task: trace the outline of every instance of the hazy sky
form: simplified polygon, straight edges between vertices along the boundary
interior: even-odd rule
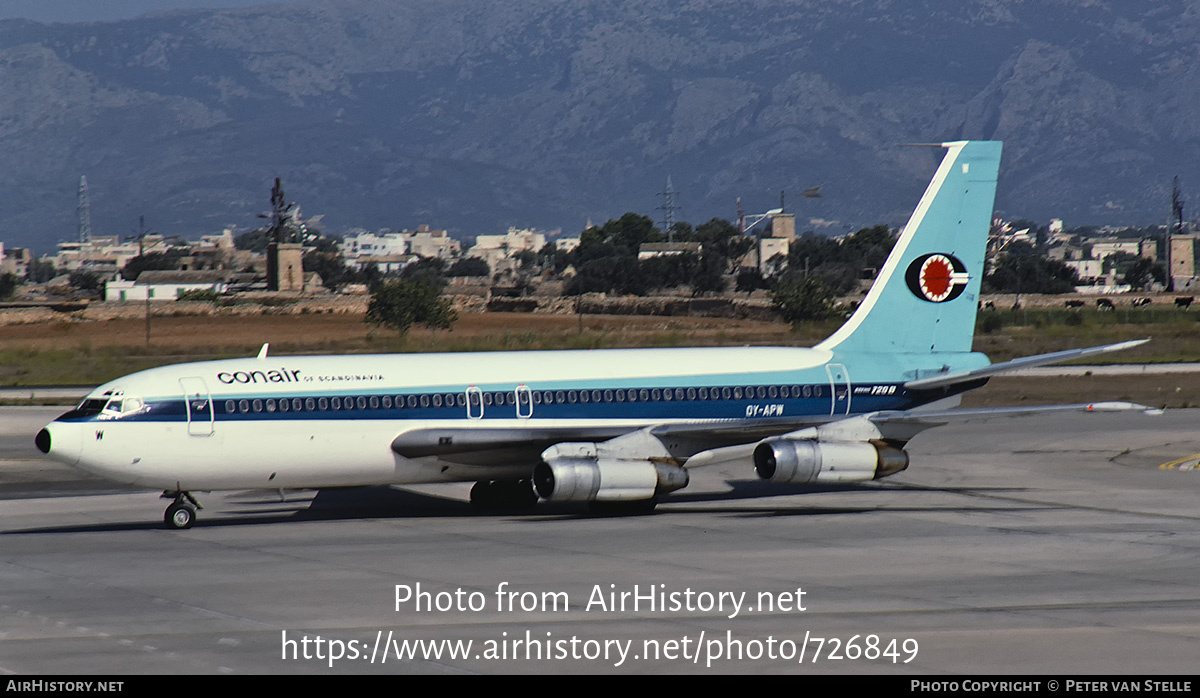
[[[227,8],[271,4],[270,0],[0,0],[0,19],[24,18],[42,22],[80,22],[125,19],[148,13],[184,9],[207,8]]]

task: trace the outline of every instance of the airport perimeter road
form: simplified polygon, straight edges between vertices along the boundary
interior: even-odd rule
[[[694,472],[692,486],[669,498],[652,517],[593,518],[582,508],[554,505],[531,515],[474,515],[465,502],[467,485],[295,493],[201,494],[200,522],[191,531],[165,531],[159,494],[122,491],[40,461],[19,424],[36,425],[48,415],[4,407],[0,416],[0,563],[0,672],[30,674],[97,673],[435,673],[482,672],[965,673],[1176,674],[1194,672],[1200,645],[1200,473],[1187,458],[1200,453],[1199,412],[1180,409],[1161,416],[1101,414],[994,420],[933,430],[913,441],[911,469],[885,481],[841,489],[771,488],[756,481],[748,470],[718,467]]]

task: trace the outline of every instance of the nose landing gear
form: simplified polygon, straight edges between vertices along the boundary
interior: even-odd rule
[[[189,492],[183,491],[164,491],[161,498],[175,500],[167,508],[164,515],[164,521],[168,529],[184,529],[191,528],[195,521],[196,511],[203,508]]]

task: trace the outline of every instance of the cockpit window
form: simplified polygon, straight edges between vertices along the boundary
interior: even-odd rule
[[[88,398],[84,400],[75,408],[65,413],[58,418],[59,420],[86,417],[92,417],[100,414],[104,409],[108,401],[107,397],[101,398]]]
[[[106,415],[121,416],[131,414],[141,411],[144,406],[144,401],[139,398],[128,396],[118,393],[109,400],[103,411]]]

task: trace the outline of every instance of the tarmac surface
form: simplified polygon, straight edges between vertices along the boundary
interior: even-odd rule
[[[719,466],[695,470],[691,486],[671,496],[650,516],[596,517],[578,506],[545,506],[528,515],[479,515],[466,504],[469,485],[288,492],[198,494],[204,507],[193,530],[166,531],[158,492],[128,491],[45,461],[31,443],[33,433],[65,408],[0,407],[0,674],[661,673],[1127,674],[1170,675],[1193,673],[1200,647],[1200,410],[1176,410],[1162,414],[1076,414],[991,420],[932,429],[912,441],[910,470],[882,481],[848,487],[776,487],[757,481],[749,468]]]

